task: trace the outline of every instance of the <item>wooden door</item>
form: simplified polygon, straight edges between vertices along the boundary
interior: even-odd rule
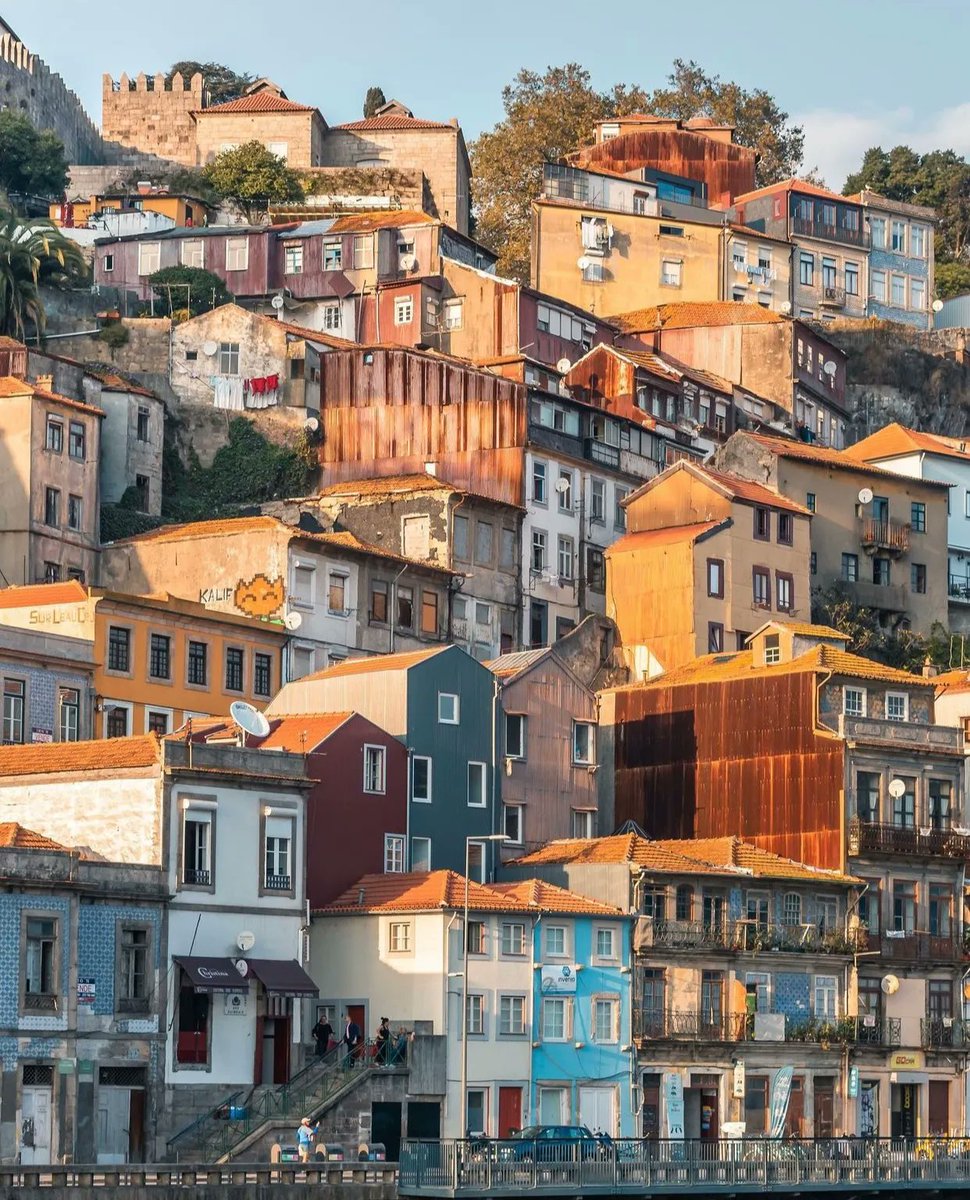
[[[814,1135],[815,1139],[834,1137],[834,1081],[828,1077],[822,1078],[816,1077],[814,1084]]]
[[[945,1080],[931,1080],[929,1084],[928,1101],[928,1131],[931,1136],[938,1135],[949,1135],[949,1083]]]
[[[499,1116],[497,1134],[498,1138],[505,1138],[522,1128],[522,1087],[499,1087]]]
[[[717,1141],[719,1137],[719,1095],[717,1087],[706,1087],[701,1090],[701,1112],[700,1135],[703,1141]]]
[[[804,1136],[804,1082],[803,1077],[797,1076],[793,1078],[785,1129],[785,1136],[791,1138],[800,1138]]]
[[[642,1136],[648,1140],[658,1140],[660,1135],[660,1084],[644,1079],[642,1087]]]
[[[132,1088],[129,1095],[128,1134],[128,1162],[139,1163],[145,1161],[145,1123],[146,1091],[141,1088]]]

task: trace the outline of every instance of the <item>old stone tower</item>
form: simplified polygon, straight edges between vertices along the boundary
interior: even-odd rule
[[[109,75],[103,75],[102,100],[102,134],[105,141],[189,166],[196,166],[196,129],[193,113],[205,107],[207,102],[202,75],[197,73],[187,81],[177,72],[169,84],[162,73],[149,78],[143,73],[133,80],[123,73],[117,82]]]

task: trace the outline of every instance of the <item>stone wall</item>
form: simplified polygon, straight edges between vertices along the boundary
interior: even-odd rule
[[[124,73],[117,82],[109,75],[102,76],[102,133],[105,141],[189,166],[196,164],[196,124],[191,112],[204,108],[206,101],[202,76],[198,72],[187,81],[177,72],[168,83],[163,73],[150,78],[141,72],[133,81]]]
[[[101,136],[75,93],[68,89],[60,75],[52,72],[45,62],[9,33],[3,31],[0,35],[0,106],[26,115],[37,129],[54,131],[64,145],[67,159],[81,163],[96,163],[103,160],[104,150]]]

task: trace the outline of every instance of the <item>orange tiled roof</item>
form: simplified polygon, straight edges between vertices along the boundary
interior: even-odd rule
[[[0,847],[12,849],[31,849],[65,851],[68,847],[32,830],[28,829],[16,822],[0,822]]]
[[[787,192],[795,192],[846,203],[854,203],[850,197],[833,192],[828,189],[794,177],[787,179],[741,195],[734,196],[734,204],[743,204],[752,199],[773,194],[780,191]]]
[[[152,766],[160,760],[160,741],[153,733],[134,737],[72,742],[64,742],[0,747],[0,777],[7,777],[105,770],[120,770]]]
[[[847,642],[847,635],[841,631],[832,627],[807,622],[789,621],[776,623],[798,636],[837,639]]]
[[[760,878],[804,879],[816,881],[820,879],[851,884],[862,882],[856,878],[837,871],[816,867],[783,857],[761,848],[734,836],[707,839],[665,840],[662,844],[671,850],[700,858],[715,865],[733,867]]]
[[[315,107],[297,103],[268,91],[261,91],[231,100],[208,108],[194,111],[196,116],[219,115],[237,113],[292,112],[316,112]]]
[[[268,736],[257,743],[260,749],[278,749],[295,753],[309,753],[347,721],[353,714],[349,712],[332,713],[288,714],[279,718],[270,717],[271,730]]]
[[[733,395],[734,386],[730,381],[711,372],[686,365],[667,355],[645,350],[633,350],[616,347],[611,347],[614,353],[650,371],[659,377],[665,376],[677,380],[683,377],[706,384],[728,396]]]
[[[942,672],[931,679],[936,688],[937,695],[950,694],[957,694],[970,692],[970,671],[965,668]]]
[[[710,521],[701,523],[641,531],[627,534],[613,542],[606,550],[607,557],[620,553],[642,549],[656,545],[673,545],[695,541],[706,533],[727,523],[726,521]]]
[[[415,473],[411,474],[379,477],[335,483],[321,489],[318,494],[321,497],[335,495],[378,496],[394,493],[446,490],[457,491],[463,490],[433,475]]]
[[[87,599],[87,591],[76,579],[57,583],[12,586],[0,590],[0,609],[28,607],[55,604],[78,603]]]
[[[394,114],[385,114],[359,120],[336,126],[335,129],[354,131],[376,131],[407,130],[411,129],[420,130],[454,130],[458,127],[449,124]]]
[[[781,458],[812,462],[838,469],[877,475],[883,478],[891,478],[897,481],[910,478],[866,462],[854,456],[854,447],[848,450],[839,450],[793,439],[779,438],[764,434],[745,431],[743,436],[750,438]],[[948,484],[930,480],[911,479],[913,483],[939,488],[949,488]]]
[[[192,540],[197,538],[231,536],[264,532],[297,532],[271,516],[254,516],[250,517],[239,517],[166,525],[119,540],[114,545],[145,542],[164,542]]]
[[[757,305],[724,301],[723,302],[682,302],[650,307],[605,317],[623,332],[635,332],[713,326],[724,326],[742,324],[775,324],[783,322],[785,318],[774,312]]]
[[[343,662],[304,677],[302,681],[309,679],[328,679],[352,675],[373,673],[385,671],[405,670],[450,648],[449,646],[437,646],[429,649],[368,657],[349,658]]]
[[[402,874],[386,873],[365,876],[349,888],[331,904],[318,911],[347,914],[388,911],[408,912],[463,908],[466,883],[464,876],[450,870],[438,870],[433,872]],[[620,910],[536,880],[511,884],[485,885],[468,880],[469,907],[476,911],[522,912],[539,911],[618,916],[624,915]]]
[[[885,458],[892,458],[918,452],[923,452],[970,461],[970,437],[958,438],[911,429],[894,422],[850,447],[848,453],[869,462]]]
[[[100,417],[105,415],[101,409],[83,402],[55,393],[49,392],[40,388],[35,385],[12,376],[2,376],[0,380],[0,398],[13,398],[33,395],[38,398],[53,402],[72,409]]]
[[[355,232],[360,233],[390,228],[399,228],[412,225],[435,223],[436,219],[421,211],[413,210],[405,210],[371,214],[365,213],[338,217],[327,230],[328,234],[347,233]]]
[[[734,475],[720,472],[693,460],[681,459],[625,497],[622,503],[627,508],[640,497],[663,486],[664,482],[673,475],[680,472],[689,472],[698,479],[707,481],[733,498],[745,502],[808,516],[812,515],[809,510],[786,496],[761,485]]]

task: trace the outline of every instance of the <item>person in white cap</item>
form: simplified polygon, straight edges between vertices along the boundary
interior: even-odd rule
[[[296,1137],[300,1161],[305,1163],[309,1161],[312,1154],[318,1126],[312,1125],[308,1117],[303,1117],[296,1133]]]

